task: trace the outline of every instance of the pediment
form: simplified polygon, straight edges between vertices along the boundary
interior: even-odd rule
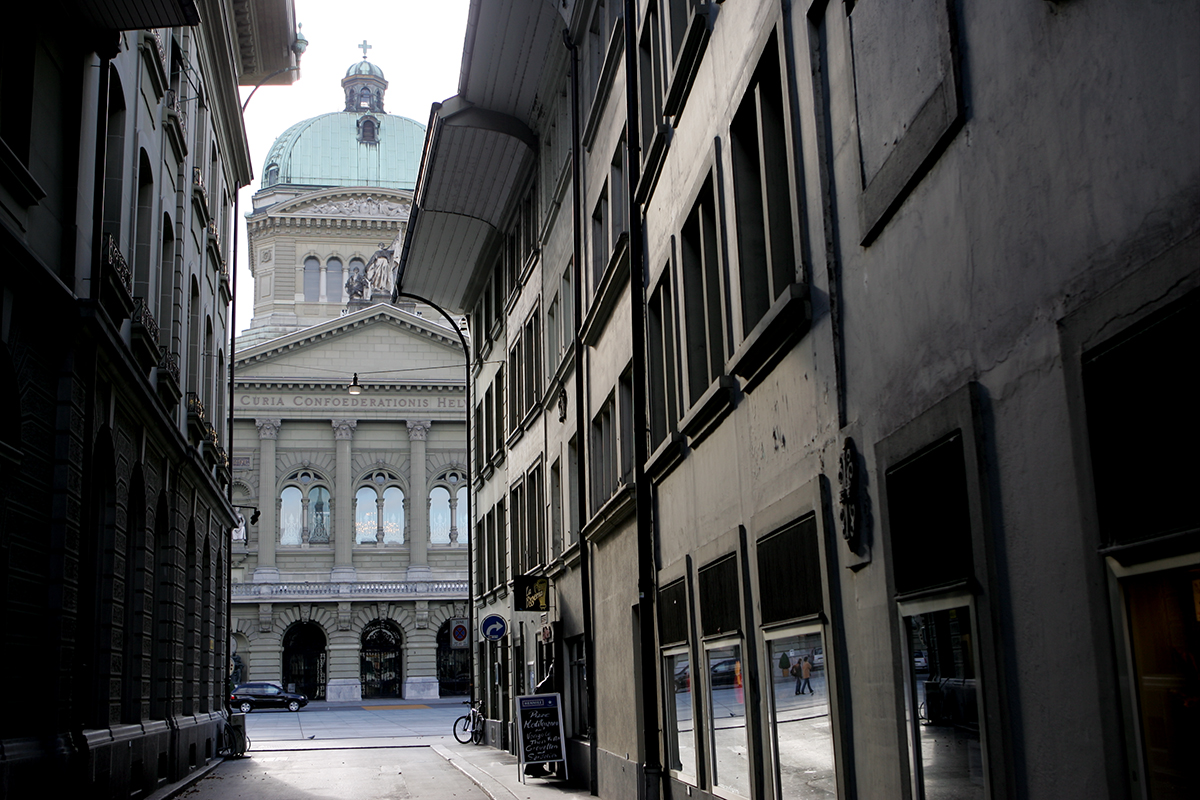
[[[239,353],[236,373],[238,381],[262,381],[299,384],[348,383],[355,372],[364,380],[376,383],[425,385],[463,385],[465,377],[462,347],[452,332],[408,312],[381,305],[287,335]]]

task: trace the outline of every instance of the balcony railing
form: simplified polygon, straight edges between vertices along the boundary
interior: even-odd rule
[[[369,596],[390,597],[401,595],[467,597],[467,581],[375,581],[371,582],[288,582],[271,584],[241,583],[232,584],[232,594],[235,599],[253,599],[268,596],[274,598],[340,596]]]
[[[113,271],[127,291],[132,295],[132,272],[119,248],[113,235],[106,232],[103,236],[103,256],[105,268]]]
[[[150,310],[147,300],[141,297],[134,298],[134,309],[131,318],[132,322],[137,325],[141,325],[145,330],[148,339],[153,342],[157,342],[159,338],[159,326],[153,314]]]

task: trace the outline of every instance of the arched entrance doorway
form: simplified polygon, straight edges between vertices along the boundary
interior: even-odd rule
[[[440,626],[437,636],[437,672],[439,683],[439,693],[441,697],[467,695],[469,690],[470,651],[466,648],[459,649],[451,647],[451,628],[453,620],[448,620]]]
[[[299,622],[290,627],[284,636],[282,673],[285,690],[299,692],[310,699],[321,700],[325,698],[326,675],[327,669],[326,636],[320,626],[311,622]]]
[[[393,622],[377,619],[367,625],[362,634],[361,643],[361,681],[363,698],[382,697],[400,697],[403,684],[402,662],[403,634]]]

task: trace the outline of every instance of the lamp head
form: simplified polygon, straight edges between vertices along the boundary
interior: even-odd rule
[[[348,388],[348,393],[355,396],[361,394],[362,388],[359,382],[357,373],[355,373],[352,382]]]

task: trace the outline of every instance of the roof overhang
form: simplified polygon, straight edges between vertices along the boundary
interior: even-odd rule
[[[546,68],[557,48],[563,49],[562,32],[574,3],[555,0],[517,0],[505,3],[471,0],[458,94],[433,107],[427,131],[413,210],[400,259],[398,288],[430,299],[457,313],[463,313],[486,279],[486,256],[491,252],[505,214],[534,165],[538,148],[532,126],[536,100]],[[480,36],[478,31],[496,31],[495,35]]]

